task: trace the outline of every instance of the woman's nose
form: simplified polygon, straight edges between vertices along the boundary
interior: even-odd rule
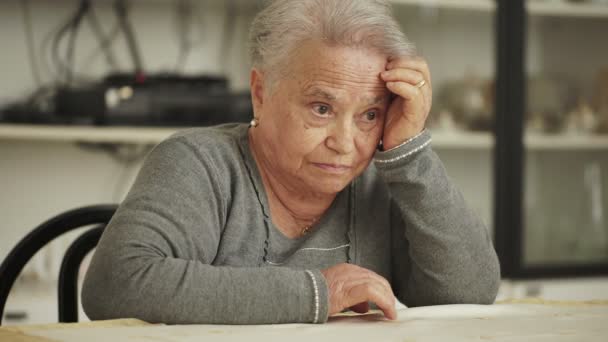
[[[331,149],[340,154],[347,154],[353,151],[355,145],[354,140],[354,134],[352,124],[349,120],[341,120],[335,123],[332,128],[330,128],[328,136],[326,142],[327,147]]]

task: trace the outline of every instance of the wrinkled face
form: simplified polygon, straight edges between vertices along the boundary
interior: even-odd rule
[[[289,71],[270,88],[264,88],[263,74],[252,70],[252,92],[255,115],[260,121],[259,126],[251,130],[259,163],[285,186],[302,193],[337,193],[345,187],[368,166],[380,140],[389,103],[389,93],[379,75],[386,67],[387,57],[366,49],[358,48],[330,46],[318,41],[310,41],[300,46],[289,61]]]

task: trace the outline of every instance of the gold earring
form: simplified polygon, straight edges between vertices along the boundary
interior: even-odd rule
[[[255,117],[250,121],[250,127],[256,128],[259,124],[259,119]]]

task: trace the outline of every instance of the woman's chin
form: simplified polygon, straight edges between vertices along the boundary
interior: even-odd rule
[[[314,192],[318,193],[327,194],[336,194],[343,190],[350,182],[353,179],[337,179],[317,178],[308,183],[311,189],[314,189]]]

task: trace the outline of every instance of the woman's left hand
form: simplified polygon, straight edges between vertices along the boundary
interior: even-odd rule
[[[432,91],[430,73],[426,60],[420,57],[401,57],[389,59],[385,71],[381,73],[381,77],[386,83],[389,90],[396,95],[390,104],[385,122],[383,135],[382,139],[384,150],[388,150],[415,136],[423,130],[432,104]]]

